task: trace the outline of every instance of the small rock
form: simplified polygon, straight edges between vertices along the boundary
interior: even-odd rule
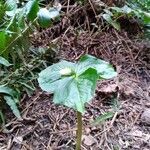
[[[150,125],[150,109],[146,109],[141,116],[141,120],[142,122],[148,124],[146,125]]]

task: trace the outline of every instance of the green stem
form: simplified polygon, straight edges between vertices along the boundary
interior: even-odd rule
[[[77,129],[76,136],[77,134],[76,145],[76,150],[81,150],[81,146],[82,136],[82,114],[81,113],[77,111]]]
[[[0,110],[0,119],[2,120],[2,123],[4,125],[5,123],[4,115],[3,115],[2,110]],[[0,108],[1,109],[1,108]]]

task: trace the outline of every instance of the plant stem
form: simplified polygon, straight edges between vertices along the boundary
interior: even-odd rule
[[[77,134],[76,145],[76,150],[81,150],[81,146],[82,134],[82,114],[81,113],[77,111],[77,129],[76,136]]]
[[[0,119],[2,120],[2,123],[4,125],[5,123],[4,115],[3,115],[2,110],[0,110]],[[0,108],[1,109],[1,108]]]

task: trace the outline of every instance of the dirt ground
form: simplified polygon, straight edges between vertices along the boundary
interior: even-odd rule
[[[99,30],[89,25],[96,19],[90,17],[93,13],[92,9],[88,9],[76,8],[76,12],[72,10],[73,14],[72,19],[66,16],[62,18],[62,21],[51,28],[37,32],[32,39],[33,45],[39,47],[39,46],[56,45],[59,50],[56,55],[56,59],[64,59],[72,61],[79,60],[80,56],[86,53],[90,54],[107,61],[113,64],[117,71],[118,75],[115,79],[104,81],[99,81],[94,98],[90,103],[86,105],[87,110],[83,117],[84,126],[83,131],[82,150],[150,150],[150,45],[149,41],[138,39],[138,34],[127,32],[127,30],[123,28],[120,32],[110,28],[111,27]],[[22,99],[20,108],[22,111],[23,120],[18,120],[12,118],[12,114],[8,114],[8,123],[0,132],[0,150],[74,150],[75,146],[76,130],[76,115],[73,110],[60,106],[55,105],[52,101],[53,95],[43,92],[38,87],[32,97],[28,97],[25,93]],[[94,126],[90,123],[100,115],[114,111],[114,116]],[[86,13],[87,19],[81,17],[80,12],[84,16]],[[79,15],[80,19],[76,20]]]

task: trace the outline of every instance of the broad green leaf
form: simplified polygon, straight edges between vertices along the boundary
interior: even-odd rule
[[[95,119],[92,123],[94,125],[96,125],[102,123],[108,119],[112,118],[114,116],[114,112],[108,112],[104,113],[103,115],[101,115]]]
[[[103,14],[103,18],[116,29],[119,30],[120,30],[120,25],[117,21],[113,20],[109,14]]]
[[[17,118],[21,119],[21,116],[18,108],[16,104],[14,99],[10,96],[4,96],[4,98],[6,101],[6,102],[10,107],[13,112],[13,113]]]
[[[82,113],[84,113],[85,109],[84,107],[85,103],[90,101],[92,98],[94,94],[96,85],[96,82],[98,78],[98,74],[97,74],[96,70],[89,68],[91,69],[86,70],[83,74],[76,78],[72,76],[63,79],[58,83],[57,88],[55,86],[54,97],[54,102],[57,104],[62,104],[66,106],[74,109]]]
[[[75,66],[75,64],[70,62],[64,61],[62,61],[49,67],[42,71],[39,75],[38,81],[42,90],[50,92],[54,92],[55,87],[56,89],[57,81],[58,83],[60,78],[61,80],[62,74],[61,76],[61,71],[66,68],[70,68],[70,69],[74,70]],[[52,84],[51,85],[51,86],[48,85]]]
[[[8,67],[9,66],[13,64],[11,64],[4,58],[0,56],[0,65],[3,65]]]
[[[38,21],[40,25],[40,26],[46,28],[44,27],[49,27],[52,23],[52,19],[53,19],[59,16],[59,11],[57,9],[53,8],[52,8],[49,10],[45,8],[41,8],[38,13]]]
[[[96,82],[99,78],[99,74],[101,79],[103,76],[107,78],[113,77],[117,74],[113,72],[115,72],[109,64],[101,60],[89,55],[85,55],[80,59],[78,63],[73,63],[65,61],[62,61],[51,66],[42,71],[39,75],[38,81],[41,88],[45,91],[49,92],[54,93],[54,97],[53,101],[57,104],[61,104],[74,109],[82,113],[84,113],[84,107],[85,103],[90,101],[92,98],[95,92],[96,84]],[[109,71],[105,71],[105,69],[109,69]],[[111,70],[113,75],[111,77]]]
[[[90,101],[94,95],[95,93],[96,83],[99,77],[99,76],[96,70],[92,68],[88,68],[90,69],[87,69],[84,73],[79,76],[77,76],[77,87],[79,92],[80,98],[83,104],[85,104],[85,103]]]
[[[5,49],[6,43],[6,35],[5,31],[0,31],[0,53]]]
[[[49,12],[46,8],[41,8],[38,13],[38,21],[41,27],[45,28],[50,26],[52,24],[51,19]]]
[[[31,0],[26,4],[25,8],[25,12],[27,16],[27,18],[31,21],[33,21],[37,16],[38,10],[39,12],[39,7],[38,0]]]
[[[90,55],[84,55],[84,57],[83,55],[77,64],[76,71],[74,71],[78,73],[76,74],[79,74],[83,72],[87,69],[89,68],[93,68],[97,70],[98,75],[99,73],[100,80],[101,78],[105,79],[109,79],[115,77],[117,74],[111,65],[107,62],[100,59],[98,59]]]

